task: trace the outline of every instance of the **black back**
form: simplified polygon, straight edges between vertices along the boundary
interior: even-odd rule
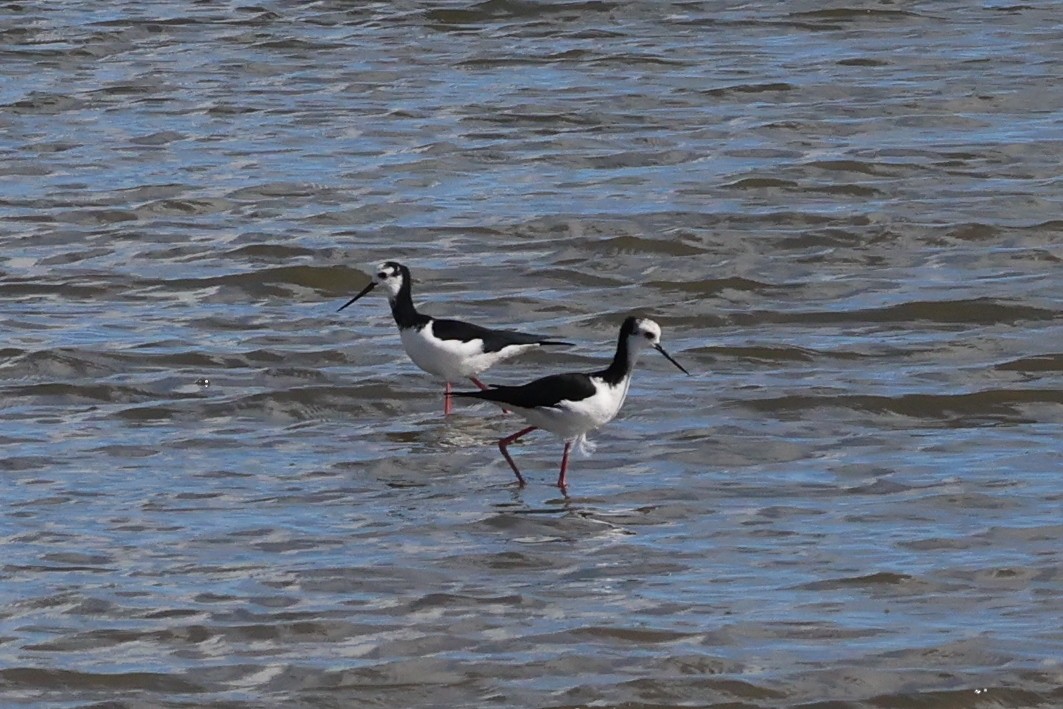
[[[511,345],[539,344],[546,345],[571,346],[570,342],[558,341],[508,330],[494,330],[462,321],[449,319],[435,319],[417,311],[412,299],[411,275],[409,269],[404,265],[397,262],[390,261],[383,264],[400,272],[402,276],[402,285],[394,300],[390,304],[394,320],[400,329],[421,329],[431,322],[433,323],[433,333],[440,339],[467,342],[479,339],[483,341],[484,352],[497,352]]]
[[[539,408],[556,406],[562,401],[579,401],[593,396],[596,390],[591,380],[591,375],[580,373],[566,373],[547,376],[519,386],[496,386],[489,390],[472,392],[455,392],[454,396],[472,398],[495,402],[523,408]]]
[[[572,345],[567,342],[550,340],[536,335],[532,335],[506,330],[493,330],[459,320],[443,319],[433,319],[433,332],[439,339],[467,342],[478,339],[483,341],[483,348],[485,352],[497,352],[508,346],[533,344],[548,345]]]
[[[633,363],[629,337],[637,331],[637,319],[629,316],[622,324],[614,357],[609,366],[604,369],[590,373],[567,373],[547,376],[519,386],[496,386],[489,390],[474,392],[454,392],[455,396],[479,399],[525,408],[553,407],[562,401],[579,401],[593,396],[596,391],[591,378],[599,379],[612,386],[619,384],[632,371]]]

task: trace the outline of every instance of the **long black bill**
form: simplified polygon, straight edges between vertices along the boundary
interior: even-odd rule
[[[352,304],[371,291],[377,284],[371,281],[364,289],[339,308],[337,312],[341,311]]]
[[[669,361],[679,369],[685,373],[685,374],[690,375],[688,371],[666,352],[661,345],[658,344],[653,347],[660,353]]]

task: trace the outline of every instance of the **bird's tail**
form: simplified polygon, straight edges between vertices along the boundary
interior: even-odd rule
[[[574,343],[564,341],[544,339],[539,341],[538,339],[537,344],[544,346],[574,346]]]
[[[597,444],[589,440],[586,434],[581,434],[573,441],[575,442],[577,451],[584,457],[588,457],[596,451]]]

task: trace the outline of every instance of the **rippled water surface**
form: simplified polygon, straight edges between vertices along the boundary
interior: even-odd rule
[[[0,5],[0,539],[0,702],[2,706],[211,707],[499,706],[504,707],[1053,707],[1063,705],[1063,282],[1063,28],[1056,2],[445,2],[93,3],[62,1]],[[336,311],[386,258],[409,264],[425,311],[529,330],[578,343],[491,370],[488,382],[519,382],[550,371],[594,369],[610,356],[619,323],[631,311],[653,316],[689,379],[651,352],[643,358],[622,416],[594,436],[597,453],[573,460],[568,497],[553,487],[562,446],[544,433],[512,447],[531,484],[520,491],[493,443],[521,424],[482,405],[442,418],[441,387],[406,360],[382,296]]]

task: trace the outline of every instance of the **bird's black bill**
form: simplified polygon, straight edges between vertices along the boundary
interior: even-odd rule
[[[679,369],[685,373],[685,374],[690,375],[690,373],[681,365],[664,350],[662,346],[658,344],[653,347],[660,353],[669,361]]]
[[[364,289],[342,306],[338,310],[337,312],[341,311],[355,302],[368,293],[376,286],[376,282],[370,282]]]

